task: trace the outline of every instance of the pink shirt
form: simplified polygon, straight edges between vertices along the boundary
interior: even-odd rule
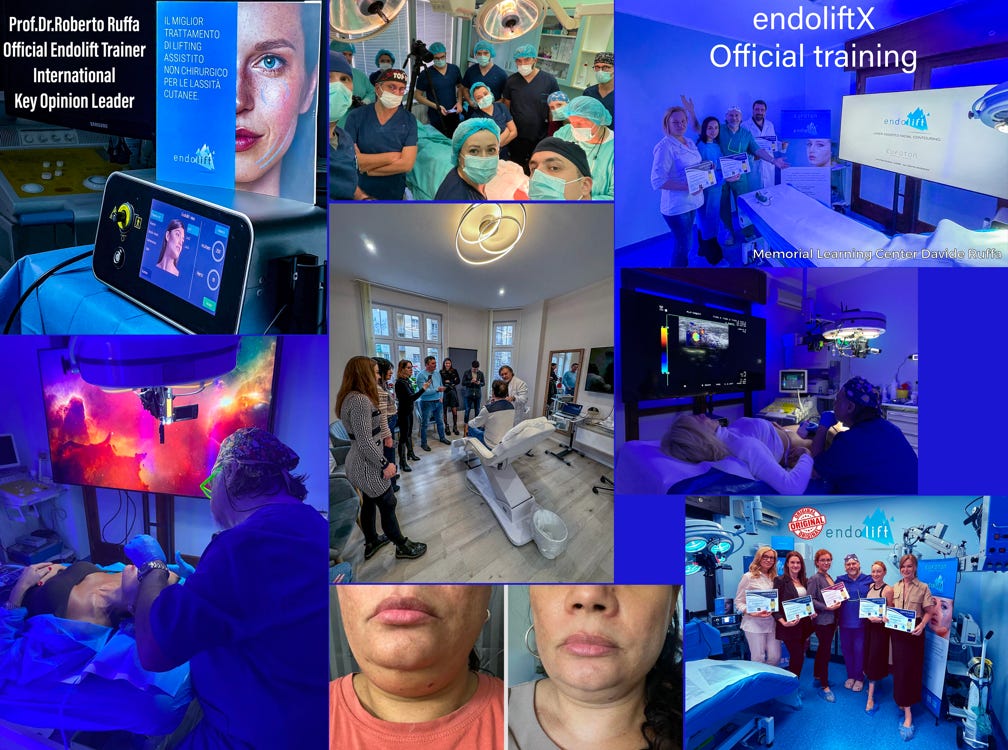
[[[352,675],[342,677],[330,683],[330,746],[332,750],[350,748],[363,750],[387,748],[433,750],[454,750],[459,747],[468,750],[504,750],[503,683],[500,679],[480,673],[477,691],[467,704],[452,713],[429,722],[415,723],[399,723],[382,720],[370,714],[361,704],[353,688]]]

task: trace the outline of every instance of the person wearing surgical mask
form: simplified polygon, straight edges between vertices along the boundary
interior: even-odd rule
[[[435,196],[435,200],[442,201],[477,202],[486,200],[485,186],[498,174],[500,131],[493,119],[486,117],[468,119],[458,126],[452,138],[452,163],[455,168],[444,178]]]
[[[373,103],[376,98],[376,92],[367,74],[361,69],[354,67],[354,57],[356,53],[356,44],[340,41],[332,41],[329,48],[331,52],[336,52],[342,55],[347,62],[351,66],[353,81],[352,93],[356,101],[365,104]],[[339,126],[344,127],[346,122],[341,121]]]
[[[591,200],[592,178],[586,154],[577,144],[551,137],[540,141],[532,155],[529,164],[531,172],[528,192],[530,200]]]
[[[342,54],[337,52],[330,52],[329,71],[329,201],[350,200],[364,196],[358,187],[358,168],[354,140],[336,123],[346,115],[350,108],[352,100],[352,70]]]
[[[470,99],[474,104],[468,110],[467,119],[488,117],[493,119],[500,131],[500,159],[509,159],[509,152],[506,146],[517,136],[517,130],[510,112],[502,103],[494,100],[494,95],[488,85],[482,82],[476,82],[472,86],[469,93]]]
[[[593,70],[597,84],[584,88],[583,95],[599,100],[610,114],[611,121],[609,127],[615,129],[614,80],[614,54],[610,52],[599,52],[594,59]]]
[[[432,66],[424,69],[418,76],[415,92],[415,100],[428,107],[428,122],[446,136],[451,138],[459,122],[464,94],[461,71],[456,64],[447,61],[447,51],[445,45],[436,41],[427,48],[433,56]]]
[[[559,129],[567,124],[569,99],[567,95],[562,91],[558,91],[551,94],[547,97],[547,105],[549,109],[549,121],[547,133],[548,136],[554,136]]]
[[[478,83],[485,83],[494,100],[500,100],[509,74],[492,60],[497,56],[494,47],[486,41],[481,40],[474,47],[473,55],[475,62],[466,70],[462,80],[465,97],[470,107],[479,106],[476,100],[472,95],[472,87]]]
[[[547,97],[560,89],[554,76],[535,67],[538,51],[534,45],[526,44],[517,48],[512,55],[518,71],[508,77],[502,97],[515,122],[517,134],[510,147],[511,160],[521,165],[525,172],[529,174],[529,160],[538,142],[547,136],[549,111]]]
[[[369,79],[372,85],[376,82],[381,73],[392,68],[395,64],[395,57],[390,50],[384,48],[379,50],[374,59],[376,70],[369,75]]]
[[[582,95],[570,101],[567,107],[568,123],[557,130],[555,137],[575,142],[583,148],[587,154],[593,180],[592,195],[593,200],[614,200],[614,133],[607,125],[612,121],[609,112],[598,99]]]
[[[407,87],[407,77],[404,71],[394,68],[383,72],[377,80],[375,88],[378,98],[374,104],[351,110],[344,128],[355,144],[359,176],[359,187],[364,196],[379,200],[403,200],[406,186],[406,173],[412,169],[416,159],[418,132],[417,119],[401,106]]]

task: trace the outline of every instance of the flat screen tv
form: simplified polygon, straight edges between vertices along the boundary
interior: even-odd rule
[[[585,391],[593,393],[610,394],[614,393],[615,346],[591,348],[585,367]]]
[[[634,403],[641,401],[711,393],[761,390],[765,388],[766,352],[766,323],[764,319],[706,301],[701,290],[694,299],[668,297],[632,290],[623,290],[621,294],[621,337],[620,346],[621,394],[625,402]]]
[[[273,337],[242,337],[236,369],[212,380],[198,395],[176,397],[175,406],[198,404],[198,418],[165,425],[163,445],[159,439],[159,421],[144,409],[137,392],[130,390],[106,390],[83,381],[77,372],[66,372],[67,349],[40,350],[39,359],[45,415],[54,481],[59,483],[195,497],[203,497],[198,485],[207,477],[215,461],[221,441],[242,426],[270,429],[279,341]],[[178,394],[188,389],[176,388]]]

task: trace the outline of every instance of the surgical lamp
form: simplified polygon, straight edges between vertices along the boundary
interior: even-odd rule
[[[838,319],[832,322],[822,333],[822,337],[832,345],[834,352],[840,356],[864,358],[871,354],[878,354],[881,350],[867,343],[885,333],[886,327],[886,317],[881,313],[856,309],[842,311]]]
[[[136,392],[144,409],[158,420],[160,442],[164,444],[164,427],[169,424],[196,419],[198,415],[198,404],[175,406],[175,398],[197,395],[214,379],[235,369],[240,341],[237,336],[151,337],[118,336],[109,338],[86,336],[71,338],[69,370],[76,369],[85,382],[109,390],[127,389]]]
[[[527,33],[543,23],[547,7],[565,31],[577,30],[583,17],[589,15],[613,15],[614,3],[604,3],[576,7],[572,18],[557,0],[487,0],[477,14],[474,24],[478,36],[489,41],[510,41]]]
[[[726,531],[717,522],[695,519],[686,519],[686,565],[685,572],[687,576],[702,572],[706,575],[711,575],[718,569],[729,570],[733,569],[726,562],[730,556],[741,549],[743,545],[742,535],[736,531]]]
[[[983,124],[993,128],[999,132],[1008,134],[1008,81],[990,89],[973,104],[968,114],[969,119],[979,119]]]
[[[403,9],[408,0],[332,0],[330,4],[329,22],[330,30],[330,38],[350,42],[368,39],[382,33]]]
[[[894,564],[898,564],[901,557],[906,554],[915,554],[915,548],[917,544],[923,544],[938,552],[941,557],[957,558],[958,563],[958,570],[963,571],[970,571],[977,570],[979,565],[979,559],[977,555],[971,555],[967,553],[965,539],[957,545],[943,539],[949,527],[941,522],[936,524],[915,526],[904,529],[902,545],[895,545],[893,559]]]

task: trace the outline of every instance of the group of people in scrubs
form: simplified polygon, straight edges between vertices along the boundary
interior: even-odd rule
[[[693,100],[682,95],[682,104],[669,108],[663,119],[664,138],[654,147],[651,177],[652,188],[661,192],[660,211],[671,233],[672,249],[671,266],[688,266],[690,251],[696,248],[709,265],[715,266],[722,261],[724,247],[733,244],[739,231],[735,197],[775,183],[775,169],[784,169],[791,165],[783,157],[775,155],[776,133],[773,123],[766,118],[767,104],[761,99],[753,103],[752,116],[744,122],[741,108],[737,105],[729,105],[723,122],[713,115],[698,121]],[[688,185],[686,170],[709,161],[716,175],[716,184],[705,187]],[[743,155],[748,171],[729,177],[722,175],[721,157]]]
[[[500,161],[515,163],[512,175],[522,179],[514,198],[536,200],[614,200],[614,55],[610,52],[597,53],[593,65],[597,82],[572,99],[561,90],[555,77],[537,67],[538,50],[532,44],[520,46],[513,53],[516,72],[510,74],[494,62],[496,51],[487,41],[479,41],[473,48],[474,62],[464,72],[448,60],[445,45],[436,41],[427,48],[433,60],[418,74],[413,99],[424,106],[433,137],[450,139],[450,170],[436,190],[435,201],[487,201],[487,184],[504,171]],[[407,176],[417,162],[418,149],[425,148],[425,127],[403,106],[411,79],[392,50],[381,48],[373,59],[377,69],[368,75],[353,66],[355,45],[337,41],[330,45],[329,94],[330,149],[330,200],[401,200],[408,197]]]

